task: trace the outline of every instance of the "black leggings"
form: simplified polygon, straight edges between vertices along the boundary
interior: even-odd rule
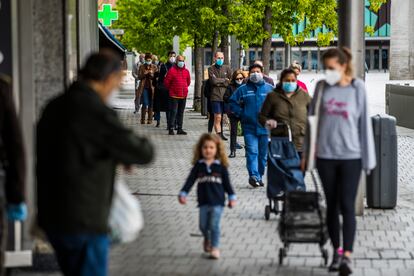
[[[359,183],[362,168],[361,159],[351,160],[337,160],[317,159],[317,167],[325,193],[327,205],[327,215],[326,220],[330,238],[333,246],[336,251],[340,246],[340,227],[339,214],[342,213],[343,221],[342,229],[343,235],[343,245],[344,251],[351,251],[352,253],[356,229],[355,206],[355,201]]]
[[[240,119],[232,115],[229,116],[230,122],[230,148],[231,152],[235,152],[236,150],[237,140],[237,136],[238,124],[240,120]]]

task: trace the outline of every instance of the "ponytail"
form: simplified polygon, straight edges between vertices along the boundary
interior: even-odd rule
[[[348,77],[349,76],[353,77],[354,71],[353,65],[352,62],[352,56],[351,51],[349,48],[345,47],[340,47],[338,48],[333,48],[329,49],[323,54],[322,61],[325,62],[325,60],[332,58],[337,58],[339,63],[339,64],[343,65],[346,64],[346,68],[345,73]]]

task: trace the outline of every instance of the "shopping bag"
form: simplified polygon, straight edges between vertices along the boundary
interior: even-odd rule
[[[109,217],[109,225],[111,232],[111,238],[114,243],[126,243],[134,241],[138,236],[144,225],[144,221],[140,205],[138,199],[132,195],[125,182],[124,178],[118,175],[115,182],[113,199]]]
[[[314,109],[312,113],[308,115],[307,122],[307,134],[306,136],[307,142],[306,163],[307,164],[306,169],[308,172],[312,172],[316,166],[316,149],[317,141],[318,137],[319,123],[321,108],[321,104],[324,90],[326,82],[322,81],[316,94],[316,101]]]

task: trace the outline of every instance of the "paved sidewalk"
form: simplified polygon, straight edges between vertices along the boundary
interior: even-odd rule
[[[264,210],[267,200],[264,188],[252,189],[248,187],[243,149],[238,151],[238,158],[231,160],[230,172],[232,181],[238,195],[238,206],[234,209],[225,209],[222,224],[222,258],[218,261],[207,260],[201,252],[202,239],[199,235],[198,224],[198,215],[194,190],[187,206],[178,205],[176,196],[189,171],[193,145],[201,133],[207,129],[207,121],[198,114],[188,111],[185,116],[185,129],[189,132],[188,136],[168,136],[164,124],[159,129],[149,125],[141,126],[137,116],[132,114],[131,110],[122,110],[120,115],[125,123],[139,133],[150,136],[157,149],[157,159],[148,167],[138,169],[135,174],[126,177],[132,191],[138,195],[144,210],[145,228],[137,241],[131,244],[116,247],[112,250],[110,274],[119,276],[124,275],[330,275],[322,264],[317,245],[293,245],[283,267],[278,265],[278,250],[281,245],[277,232],[278,219],[273,215],[270,221],[264,221]],[[414,174],[414,138],[407,136],[399,136],[400,179],[398,207],[394,210],[366,210],[364,217],[358,218],[358,229],[355,247],[354,275],[414,275]]]

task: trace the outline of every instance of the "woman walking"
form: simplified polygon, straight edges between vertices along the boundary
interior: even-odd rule
[[[136,102],[142,104],[141,113],[141,124],[152,124],[153,118],[154,79],[156,78],[156,74],[158,73],[158,69],[156,65],[152,64],[152,53],[145,53],[145,59],[144,63],[139,67],[138,74],[138,78],[140,81],[139,86],[136,92]]]
[[[233,73],[230,85],[228,86],[223,98],[226,106],[225,108],[228,117],[230,121],[230,153],[229,158],[236,158],[237,140],[237,135],[238,125],[241,119],[239,118],[231,112],[229,106],[228,107],[229,100],[233,93],[244,83],[247,76],[243,71],[239,69]]]
[[[355,208],[355,200],[362,169],[368,172],[375,167],[376,163],[373,135],[371,122],[367,109],[367,100],[365,86],[362,80],[353,78],[352,56],[348,48],[334,48],[326,51],[322,58],[326,72],[326,80],[318,83],[316,87],[315,94],[310,110],[310,114],[319,114],[318,133],[316,145],[316,164],[325,193],[327,205],[327,223],[329,234],[334,250],[334,256],[328,271],[339,271],[339,275],[348,275],[352,273],[351,260],[356,229]],[[342,229],[343,240],[343,255],[340,249],[340,235]],[[339,214],[342,214],[342,228],[340,224]],[[321,106],[317,111],[316,106]]]
[[[297,84],[297,76],[294,70],[290,69],[284,69],[281,73],[279,82],[273,92],[267,96],[259,116],[260,123],[265,126],[271,129],[271,135],[287,137],[286,128],[282,127],[277,129],[278,122],[287,124],[291,127],[293,141],[300,156],[302,155],[302,146],[304,141],[308,107],[311,101],[311,97]]]

